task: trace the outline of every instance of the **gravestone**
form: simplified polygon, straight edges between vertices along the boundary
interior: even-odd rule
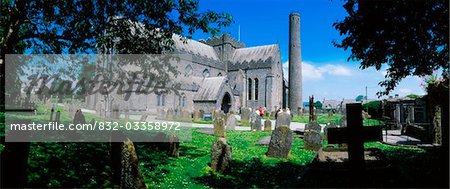
[[[241,110],[241,122],[245,122],[248,123],[250,119],[251,108],[243,107]]]
[[[339,122],[340,127],[347,127],[347,122],[346,115],[345,115],[342,117],[341,118]]]
[[[179,157],[179,139],[174,132],[168,136],[168,146],[169,144],[168,155],[170,157]]]
[[[291,114],[286,111],[279,111],[277,114],[276,119],[275,128],[282,125],[290,126],[291,122]]]
[[[314,122],[316,120],[315,113],[315,109],[314,104],[315,106],[314,100],[314,96],[310,96],[312,97],[309,97],[309,122]]]
[[[227,117],[225,113],[221,110],[214,110],[213,113],[213,119],[217,118],[215,117],[219,117],[225,120],[223,121],[226,121]]]
[[[115,104],[113,108],[112,115],[112,119],[120,119],[120,114],[119,105],[117,104]]]
[[[50,115],[50,121],[53,121],[54,108],[52,107]]]
[[[364,111],[362,111],[362,116],[363,120],[368,119],[370,117],[368,113]]]
[[[320,133],[315,130],[306,130],[304,134],[303,141],[305,150],[312,150],[317,151],[321,149],[322,147],[322,137]]]
[[[228,145],[225,138],[220,138],[212,145],[211,150],[211,167],[213,171],[221,172],[225,172],[229,171],[230,165],[232,158],[231,154],[232,152],[232,146]]]
[[[86,123],[85,118],[81,110],[82,109],[78,109],[75,114],[73,121],[73,124],[84,124]]]
[[[237,120],[236,115],[232,114],[228,115],[228,117],[226,123],[226,129],[229,130],[235,130],[235,128],[237,124]]]
[[[141,122],[146,122],[148,117],[148,114],[143,114],[140,119]]]
[[[130,114],[129,115],[129,110],[128,106],[126,106],[125,110],[124,114],[125,112],[125,122],[129,122]]]
[[[54,123],[55,121],[58,125],[60,122],[60,120],[61,112],[58,110],[55,115],[55,118]]]
[[[366,127],[363,126],[362,111],[362,107],[360,103],[356,103],[352,104],[346,104],[346,115],[348,116],[347,127],[339,128],[332,128],[328,129],[328,144],[336,144],[347,143],[348,147],[348,153],[350,168],[354,170],[358,170],[363,169],[365,165],[364,154],[364,142],[377,141],[382,141],[382,128],[378,126],[374,126]]]
[[[260,111],[256,111],[252,114],[251,121],[251,130],[254,131],[261,131],[261,118],[259,113],[258,112]]]
[[[214,129],[214,135],[218,137],[225,137],[225,119],[221,116],[216,116],[213,121]]]
[[[318,132],[319,133],[321,133],[322,128],[321,128],[320,124],[319,124],[316,122],[310,122],[309,124],[308,122],[305,126],[305,131],[308,130],[314,130]]]
[[[272,131],[272,123],[270,119],[268,118],[267,118],[264,123],[264,131]]]
[[[199,110],[199,117],[202,118],[204,117],[205,111],[203,110]]]
[[[111,156],[111,167],[113,171],[114,182],[120,186],[120,188],[147,188],[143,178],[141,174],[139,162],[133,142],[121,133],[113,133],[114,141],[124,140],[121,142],[111,142],[110,152]]]
[[[170,107],[167,111],[165,118],[166,116],[166,120],[175,120],[175,113],[173,109],[171,108]]]
[[[265,154],[269,157],[280,158],[287,158],[291,150],[292,146],[293,137],[293,133],[290,129],[289,126],[283,125],[279,125],[281,126],[276,127],[274,131],[272,133],[268,150]]]
[[[200,114],[202,114],[200,112],[195,110],[193,113],[193,120],[196,121],[200,121],[202,117]]]

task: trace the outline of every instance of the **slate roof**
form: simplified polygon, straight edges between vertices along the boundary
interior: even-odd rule
[[[239,64],[250,63],[263,62],[271,58],[272,58],[273,61],[279,54],[279,48],[277,44],[273,44],[271,45],[257,46],[255,47],[236,49],[233,55],[231,60],[232,64]]]
[[[194,101],[216,101],[218,97],[220,91],[223,84],[226,80],[226,76],[222,76],[220,77],[213,77],[205,78],[194,98]]]
[[[182,37],[179,35],[174,34],[173,36],[172,34],[172,38],[174,41],[174,48],[179,51],[195,55],[201,56],[214,60],[219,60],[219,58],[214,48],[206,44],[190,39]]]

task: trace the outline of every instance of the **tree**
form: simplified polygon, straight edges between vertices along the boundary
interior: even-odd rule
[[[314,103],[314,107],[317,109],[322,109],[323,104],[321,103],[323,102],[317,101]]]
[[[348,15],[344,20],[337,22],[333,25],[344,37],[341,42],[334,42],[335,46],[346,50],[350,48],[351,54],[348,60],[361,61],[360,69],[365,69],[371,67],[375,67],[379,71],[385,64],[387,67],[386,79],[378,84],[386,89],[377,93],[380,96],[389,94],[403,78],[411,75],[420,76],[430,75],[434,70],[442,69],[444,77],[448,77],[449,43],[449,0],[419,0],[415,1],[405,0],[347,0],[343,7],[347,11]]]
[[[195,0],[180,0],[176,1],[166,0],[143,1],[121,0],[115,1],[95,0],[91,1],[69,0],[46,1],[42,0],[31,1],[21,0],[2,0],[0,6],[0,63],[5,63],[5,54],[21,54],[26,52],[31,54],[94,53],[115,47],[116,53],[131,54],[144,54],[159,53],[166,50],[171,50],[173,43],[172,34],[181,34],[188,37],[198,30],[216,35],[222,27],[227,26],[233,21],[231,15],[224,13],[217,13],[209,10],[204,12],[199,11],[199,3]],[[139,25],[139,30],[129,26],[130,23]],[[17,74],[18,70],[8,70],[8,73]],[[153,31],[158,31],[158,35],[150,35]],[[14,68],[20,68],[21,65],[15,65]],[[1,64],[3,71],[5,64]],[[5,78],[2,73],[2,82]],[[120,42],[114,41],[120,38]],[[110,53],[104,51],[100,53]]]

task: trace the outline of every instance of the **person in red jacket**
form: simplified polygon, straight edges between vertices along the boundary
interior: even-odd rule
[[[262,107],[259,108],[260,116],[263,116],[264,115],[264,111]]]

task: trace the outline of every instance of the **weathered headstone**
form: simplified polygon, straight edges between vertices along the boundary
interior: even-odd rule
[[[53,121],[54,108],[52,107],[50,115],[50,121]]]
[[[277,114],[276,119],[275,128],[279,126],[284,125],[289,127],[291,123],[291,117],[290,113],[289,113],[286,111],[279,111]]]
[[[202,117],[201,115],[200,117],[200,111],[195,111],[197,110],[193,111],[193,120],[196,121],[200,121]]]
[[[305,131],[308,130],[314,130],[320,133],[321,133],[322,128],[321,127],[317,122],[309,122],[311,123],[307,123],[305,126]]]
[[[55,118],[54,123],[55,121],[58,125],[60,122],[60,120],[61,112],[58,110],[55,115]]]
[[[309,97],[309,122],[314,122],[316,119],[315,115],[314,96],[310,96],[312,97]]]
[[[166,116],[166,120],[175,120],[175,113],[173,109],[171,108],[170,107],[167,111],[165,118]]]
[[[251,108],[243,107],[241,110],[241,122],[246,122],[248,123],[250,118]]]
[[[168,141],[169,145],[168,154],[169,157],[179,157],[179,138],[175,135],[177,134],[173,133],[168,136]]]
[[[292,146],[293,137],[293,133],[288,126],[284,125],[279,125],[281,126],[276,127],[272,134],[270,141],[269,148],[266,154],[268,157],[283,158],[287,158],[291,150]]]
[[[260,127],[262,126],[261,123],[261,118],[259,113],[257,112],[259,111],[255,111],[252,115],[251,120],[251,130],[254,131],[261,131],[262,128]]]
[[[347,127],[347,122],[346,115],[344,115],[340,120],[339,124],[341,128],[342,127]]]
[[[321,147],[322,149],[322,137],[320,133],[315,130],[307,130],[306,132],[305,130],[303,141],[305,150],[312,150],[316,151],[320,150]]]
[[[236,115],[232,114],[228,115],[228,117],[226,123],[226,129],[229,130],[235,130],[235,128],[237,124],[237,120]]]
[[[221,110],[214,110],[213,113],[213,119],[215,119],[217,117],[223,118],[226,122],[227,117],[225,113]]]
[[[143,114],[140,119],[141,122],[146,122],[148,117],[148,114]]]
[[[226,133],[225,128],[225,120],[222,116],[216,115],[218,116],[215,116],[213,121],[214,129],[214,135],[218,137],[225,137]]]
[[[272,129],[272,123],[270,119],[268,118],[267,118],[264,123],[264,131],[271,131]]]
[[[86,123],[85,118],[81,110],[82,109],[80,109],[76,111],[73,121],[73,124],[84,124]]]
[[[370,117],[368,113],[364,111],[362,111],[362,116],[363,120],[368,119]]]
[[[231,161],[232,159],[231,152],[232,154],[232,146],[228,145],[225,138],[220,138],[212,145],[211,150],[211,166],[212,170],[220,172],[225,172],[229,170]]]
[[[115,141],[119,140],[119,138],[123,140],[123,142],[111,142],[111,153],[110,151],[111,157],[111,167],[113,170],[114,182],[120,186],[120,188],[147,188],[143,178],[141,174],[139,162],[133,142],[122,134],[118,134],[111,137],[115,137]]]

